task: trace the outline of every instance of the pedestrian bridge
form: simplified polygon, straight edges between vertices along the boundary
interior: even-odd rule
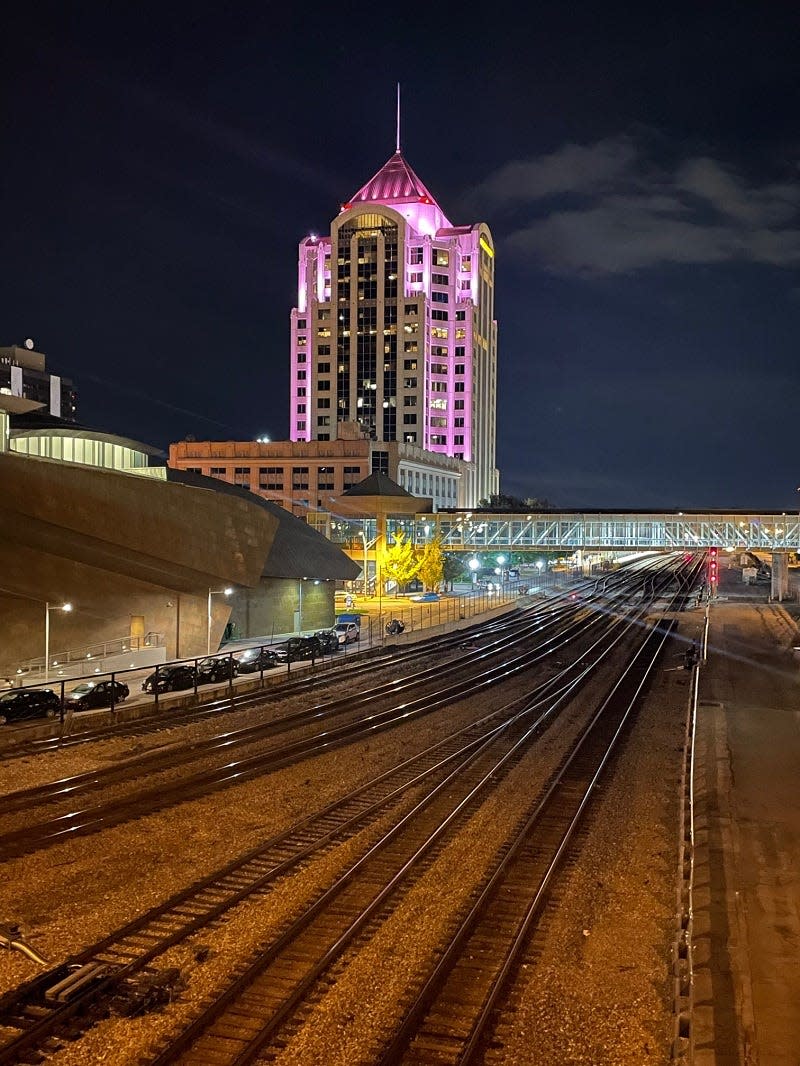
[[[734,512],[686,512],[656,513],[622,512],[495,514],[480,512],[442,512],[386,521],[387,536],[400,529],[420,547],[438,535],[446,551],[529,551],[543,550],[570,553],[581,550],[700,550],[708,548],[761,550],[767,552],[800,551],[800,517],[797,513],[769,512],[758,514]],[[373,545],[377,536],[377,520],[356,521],[321,512],[309,514],[309,522],[331,540],[355,551],[361,543]]]

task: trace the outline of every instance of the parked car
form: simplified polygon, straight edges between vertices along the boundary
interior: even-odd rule
[[[350,621],[346,622],[337,622],[334,629],[338,636],[339,645],[343,645],[359,641],[360,637],[360,628],[357,623]]]
[[[238,662],[230,656],[204,658],[198,664],[198,684],[204,684],[225,681],[236,676],[238,669]]]
[[[323,654],[333,654],[338,652],[340,646],[338,633],[332,629],[317,631],[314,635],[319,642],[321,650]]]
[[[148,676],[142,684],[143,692],[156,692],[156,675],[158,678],[158,684],[157,689],[159,693],[169,691],[182,690],[194,687],[196,674],[194,666],[186,664],[175,664],[159,668],[158,674],[154,673]]]
[[[269,648],[247,648],[240,656],[238,662],[238,670],[240,673],[245,672],[255,672],[272,668],[276,665],[277,661],[275,653]]]
[[[89,681],[79,685],[65,695],[65,705],[70,708],[76,710],[110,706],[112,702],[112,691],[114,704],[123,702],[129,695],[129,685],[118,681],[102,680],[97,682]]]
[[[440,598],[439,594],[435,592],[426,592],[421,594],[412,596],[411,599],[414,602],[418,602],[422,603],[429,602],[438,602]]]
[[[274,646],[273,650],[279,663],[284,663],[319,658],[322,652],[319,640],[315,637],[298,637],[291,638],[285,642]]]
[[[18,689],[0,692],[0,723],[30,718],[54,718],[60,711],[61,705],[60,698],[50,689]]]

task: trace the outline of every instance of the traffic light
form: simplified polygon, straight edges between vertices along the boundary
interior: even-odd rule
[[[718,549],[715,547],[710,547],[708,555],[708,578],[709,584],[713,587],[717,587],[719,578],[718,565]]]

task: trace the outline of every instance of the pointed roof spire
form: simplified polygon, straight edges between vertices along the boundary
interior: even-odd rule
[[[382,203],[388,206],[400,204],[419,204],[432,206],[439,216],[435,224],[437,228],[450,225],[440,206],[427,188],[405,160],[401,152],[400,122],[401,118],[401,87],[398,81],[397,86],[396,130],[396,151],[379,171],[364,185],[355,194],[347,203],[342,204],[342,209],[346,210],[360,203]]]

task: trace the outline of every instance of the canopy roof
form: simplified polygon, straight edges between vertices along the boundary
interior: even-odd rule
[[[411,515],[421,513],[431,513],[433,506],[433,499],[413,496],[385,474],[373,473],[349,489],[336,498],[336,509],[344,514],[362,517],[373,517],[383,515]]]

